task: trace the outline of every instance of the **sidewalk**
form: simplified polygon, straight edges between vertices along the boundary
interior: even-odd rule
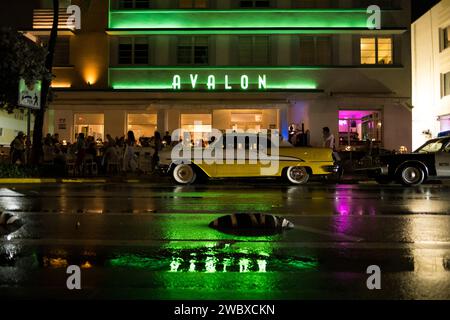
[[[85,184],[108,183],[143,183],[160,182],[164,182],[168,180],[168,177],[164,177],[159,175],[150,175],[142,176],[131,175],[127,176],[101,177],[80,177],[52,178],[0,178],[0,185],[11,184],[80,184],[85,183]]]

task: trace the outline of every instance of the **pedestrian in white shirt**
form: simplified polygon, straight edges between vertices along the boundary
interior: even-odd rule
[[[331,150],[335,150],[335,138],[328,127],[324,127],[323,130],[323,147],[333,149]]]

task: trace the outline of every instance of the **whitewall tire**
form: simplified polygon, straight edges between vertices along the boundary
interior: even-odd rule
[[[192,166],[185,164],[179,164],[174,168],[173,173],[173,177],[177,183],[185,185],[194,183],[197,177],[197,176]]]
[[[305,167],[299,167],[295,166],[297,167],[289,167],[287,171],[286,172],[286,176],[289,181],[293,184],[300,185],[306,184],[309,180],[310,176]]]

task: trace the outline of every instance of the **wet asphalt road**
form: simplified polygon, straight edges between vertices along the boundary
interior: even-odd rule
[[[304,187],[294,187],[273,181],[232,181],[185,187],[174,186],[169,183],[155,184],[44,185],[0,186],[0,209],[18,215],[24,223],[20,229],[9,234],[2,228],[0,239],[0,296],[12,298],[112,299],[450,299],[450,185],[428,185],[418,188],[404,188],[400,186],[312,184]],[[208,223],[220,216],[237,212],[261,212],[283,216],[295,224],[295,228],[281,235],[249,238],[221,233],[208,227]],[[68,264],[82,267],[82,290],[68,291],[66,284]],[[366,268],[377,264],[381,269],[382,290],[368,290]]]

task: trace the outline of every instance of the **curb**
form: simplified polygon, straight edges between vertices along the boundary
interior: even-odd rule
[[[35,184],[56,183],[84,183],[88,182],[95,183],[100,183],[107,182],[107,180],[105,179],[54,179],[50,178],[50,179],[28,178],[3,178],[5,179],[0,179],[0,184]]]
[[[134,179],[124,179],[120,180],[116,179],[82,179],[84,178],[77,179],[59,178],[61,179],[53,178],[42,178],[44,179],[36,178],[0,178],[0,185],[11,184],[80,184],[84,183],[88,184],[103,183],[141,183],[156,182],[156,180],[144,179],[146,180]]]

